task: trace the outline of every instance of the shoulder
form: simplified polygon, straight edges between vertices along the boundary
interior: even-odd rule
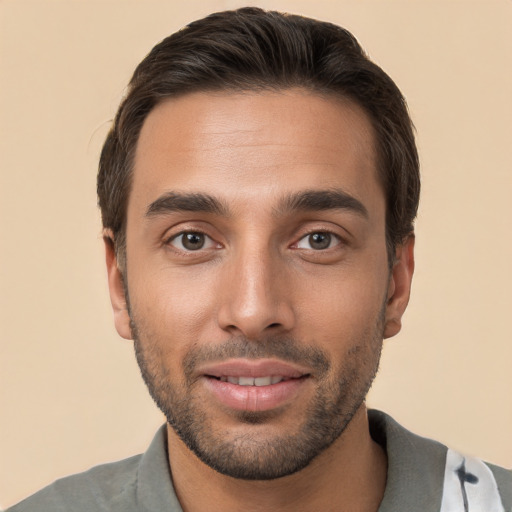
[[[388,456],[388,482],[383,504],[390,505],[379,510],[399,510],[414,509],[427,511],[434,510],[444,512],[465,511],[470,504],[469,510],[492,512],[512,511],[512,471],[485,462],[477,458],[465,456],[448,448],[439,442],[419,436],[408,431],[389,416],[379,411],[371,410],[369,414],[371,432],[373,439],[384,447]]]
[[[141,510],[161,510],[181,512],[181,508],[174,491],[167,455],[166,425],[158,430],[146,452],[121,461],[97,466],[83,473],[61,479],[11,508],[7,512],[135,512]]]
[[[9,508],[7,512],[62,512],[72,510],[78,512],[116,510],[130,512],[135,499],[137,472],[142,455],[138,455],[121,461],[97,466],[85,472],[60,479],[14,506]]]

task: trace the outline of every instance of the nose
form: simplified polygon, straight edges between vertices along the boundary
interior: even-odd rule
[[[267,248],[256,250],[254,246],[242,249],[231,259],[225,265],[223,279],[223,288],[220,294],[221,302],[218,311],[218,321],[220,327],[234,335],[243,335],[249,339],[256,339],[261,336],[286,332],[292,329],[295,323],[295,317],[293,309],[293,291],[290,282],[286,283],[287,272],[283,262],[280,257]]]

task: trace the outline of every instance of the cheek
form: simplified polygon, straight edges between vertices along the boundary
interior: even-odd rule
[[[346,274],[342,272],[332,275],[324,281],[317,280],[315,287],[304,287],[300,295],[303,297],[298,310],[299,324],[306,340],[312,340],[325,343],[328,349],[353,344],[354,340],[365,338],[369,332],[373,333],[378,323],[387,293],[387,277],[378,278],[375,274],[368,272]]]
[[[190,273],[172,272],[168,270],[164,270],[152,275],[145,275],[130,284],[130,299],[132,311],[139,328],[155,339],[164,349],[176,352],[182,352],[190,348],[190,344],[205,337],[201,334],[213,317],[214,295],[204,275]]]

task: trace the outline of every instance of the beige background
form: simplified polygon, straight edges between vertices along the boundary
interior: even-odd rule
[[[58,477],[144,450],[162,418],[147,394],[135,364],[131,344],[118,338],[112,325],[100,239],[100,225],[95,203],[95,173],[99,149],[134,66],[157,41],[191,20],[213,11],[245,5],[236,1],[2,1],[0,9],[0,505],[7,506]],[[417,129],[423,167],[423,199],[417,226],[417,267],[411,303],[402,334],[386,343],[381,372],[369,398],[369,405],[386,410],[412,430],[502,465],[512,467],[512,269],[512,69],[512,0],[453,1],[254,1],[261,6],[298,12],[336,22],[352,30],[374,59],[388,71],[407,96]]]

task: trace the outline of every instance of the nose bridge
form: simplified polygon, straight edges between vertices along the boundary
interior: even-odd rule
[[[252,237],[239,246],[235,248],[229,262],[226,266],[225,287],[219,317],[219,322],[224,329],[235,330],[249,338],[256,338],[269,330],[289,330],[293,324],[293,317],[290,299],[280,286],[283,276],[283,270],[279,254],[273,249],[269,243]]]
[[[237,271],[238,277],[240,282],[238,291],[240,303],[246,311],[256,313],[259,311],[263,312],[275,299],[274,294],[275,274],[273,261],[269,253],[269,249],[265,247],[253,248],[247,247],[241,253]]]

